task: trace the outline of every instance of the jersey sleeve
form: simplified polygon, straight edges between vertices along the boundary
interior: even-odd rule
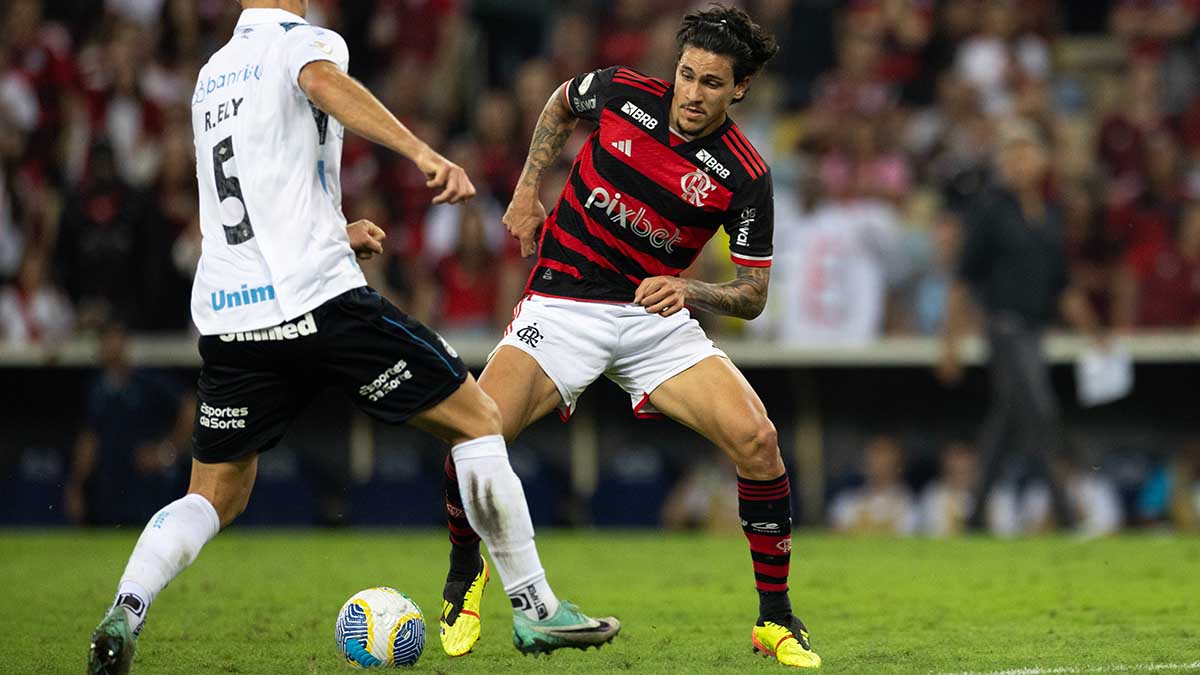
[[[747,185],[734,196],[724,227],[730,238],[731,259],[736,264],[754,267],[771,267],[773,254],[773,186],[769,171]]]
[[[582,74],[568,81],[565,87],[562,87],[562,94],[568,107],[576,117],[598,123],[605,105],[613,93],[613,77],[619,67],[615,66],[604,69],[597,70]]]
[[[343,72],[348,71],[349,53],[345,41],[339,34],[331,30],[309,25],[300,25],[288,31],[284,37],[283,54],[290,82],[298,87],[300,71],[308,64],[317,61],[331,61]]]

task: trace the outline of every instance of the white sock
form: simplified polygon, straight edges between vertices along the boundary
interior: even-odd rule
[[[161,590],[195,560],[202,547],[217,534],[220,528],[219,516],[210,502],[201,495],[190,494],[162,508],[151,518],[136,544],[120,581],[114,605],[122,605],[127,612],[134,634],[140,632],[150,605]]]
[[[498,434],[475,439],[455,446],[451,449],[464,506],[470,524],[485,543],[514,608],[522,610],[529,619],[542,620],[553,616],[558,609],[559,601],[549,586],[534,543],[534,531],[520,480],[511,468],[503,437]]]

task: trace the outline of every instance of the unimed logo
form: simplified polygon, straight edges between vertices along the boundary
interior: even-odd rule
[[[241,284],[240,289],[226,290],[220,290],[211,293],[211,305],[214,310],[219,312],[227,308],[254,304],[276,299],[275,290],[271,284],[249,288],[248,284]]]

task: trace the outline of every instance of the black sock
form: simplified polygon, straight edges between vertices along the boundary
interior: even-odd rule
[[[763,481],[738,477],[739,511],[744,533],[749,543],[760,604],[760,621],[770,621],[788,626],[792,615],[787,586],[790,564],[791,540],[791,503],[790,485],[786,473],[774,479]]]
[[[444,492],[449,538],[452,545],[450,553],[450,567],[447,577],[447,582],[460,581],[470,581],[478,574],[482,564],[480,556],[480,539],[477,533],[471,528],[464,509],[455,469],[451,456],[447,455],[444,469]]]

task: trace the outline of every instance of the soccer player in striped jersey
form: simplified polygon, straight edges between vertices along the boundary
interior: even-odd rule
[[[492,354],[479,382],[500,406],[505,437],[511,440],[531,423],[556,409],[567,419],[580,393],[602,374],[630,393],[634,415],[665,415],[696,430],[724,450],[736,463],[741,522],[749,543],[761,609],[751,633],[755,649],[793,667],[818,667],[821,659],[811,650],[805,625],[792,613],[787,586],[791,545],[790,488],[773,426],[763,404],[742,375],[691,316],[689,308],[752,320],[765,304],[772,256],[772,189],[770,169],[726,112],[746,96],[752,78],[777,51],[776,42],[743,11],[719,6],[687,14],[678,33],[679,51],[674,83],[657,79],[621,66],[583,74],[561,85],[550,98],[537,124],[523,174],[503,221],[527,255],[539,254],[525,295],[503,340]],[[476,537],[463,513],[453,462],[447,462],[446,496],[452,551],[441,622],[443,647],[450,653],[465,653],[477,638],[482,566]],[[560,200],[548,216],[537,196],[541,180],[580,118],[597,125],[575,160]],[[679,277],[719,228],[726,229],[737,274],[731,282],[711,283]]]

